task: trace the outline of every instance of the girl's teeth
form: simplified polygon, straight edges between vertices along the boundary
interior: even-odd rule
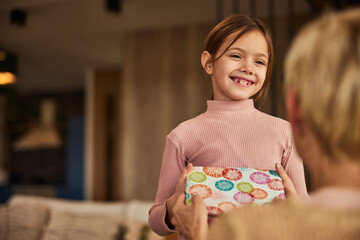
[[[240,81],[240,84],[247,85],[248,85],[248,82],[244,81]]]
[[[247,81],[236,79],[235,82],[239,84],[245,85],[249,85],[249,82]]]

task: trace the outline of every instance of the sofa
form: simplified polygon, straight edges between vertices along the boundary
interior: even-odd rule
[[[22,195],[13,195],[6,204],[0,205],[0,240],[163,240],[178,239],[175,235],[164,237],[159,236],[150,229],[147,223],[148,211],[152,204],[151,202],[147,202],[134,200],[126,202],[108,202],[80,201],[60,199],[36,196]]]

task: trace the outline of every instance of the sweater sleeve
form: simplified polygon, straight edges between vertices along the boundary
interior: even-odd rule
[[[166,213],[166,203],[169,198],[174,194],[176,188],[176,184],[179,177],[182,169],[185,165],[186,159],[179,149],[174,143],[171,138],[167,135],[165,149],[164,151],[162,165],[159,179],[158,188],[154,204],[151,208],[149,212],[149,217],[148,221],[150,226],[154,232],[162,236],[168,235],[174,232],[174,229],[169,228],[165,221]]]
[[[297,192],[301,199],[308,199],[309,197],[307,191],[303,164],[302,160],[298,154],[292,140],[291,140],[284,152],[282,160],[282,165],[292,181]]]

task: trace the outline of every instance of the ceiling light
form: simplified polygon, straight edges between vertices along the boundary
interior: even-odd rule
[[[0,49],[0,85],[4,85],[11,84],[15,83],[16,79],[15,71],[16,69],[16,59],[15,55],[9,53],[9,52]]]
[[[16,77],[13,73],[7,72],[0,72],[0,85],[4,85],[11,84],[15,83],[16,79]]]

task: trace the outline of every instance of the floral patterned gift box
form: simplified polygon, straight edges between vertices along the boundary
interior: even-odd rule
[[[271,203],[275,197],[285,198],[283,183],[281,179],[275,170],[263,170],[248,168],[202,167],[196,166],[198,167],[193,167],[186,180],[186,202],[187,204],[191,203],[191,195],[196,194],[200,195],[204,199],[209,215],[219,215],[244,204],[257,204],[261,205],[267,203]]]

